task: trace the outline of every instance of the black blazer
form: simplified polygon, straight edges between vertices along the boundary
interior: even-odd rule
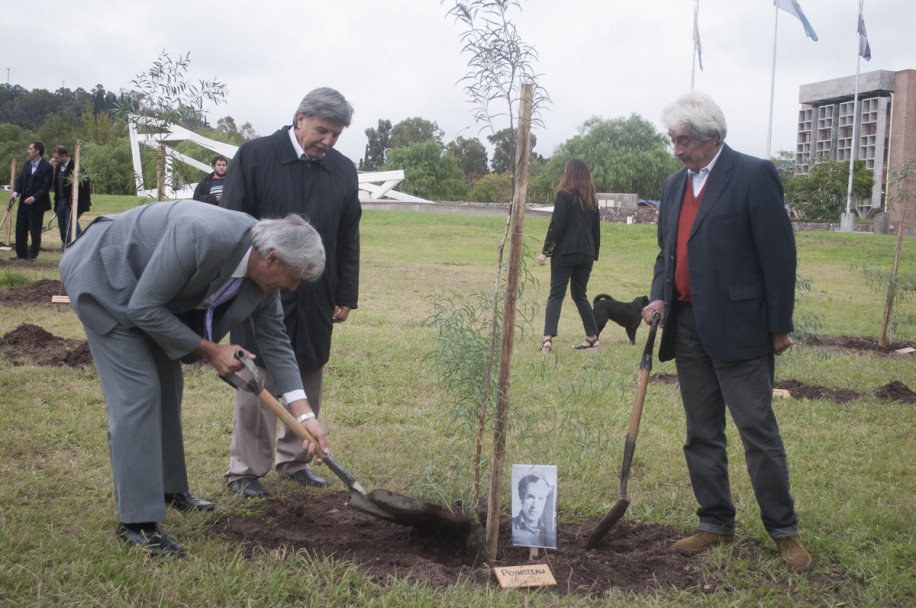
[[[713,360],[734,361],[755,358],[772,352],[771,333],[791,333],[796,271],[796,251],[793,230],[784,206],[782,184],[772,163],[734,151],[726,145],[708,177],[704,193],[688,242],[688,273],[697,328],[704,347]],[[663,186],[657,232],[660,251],[655,262],[651,299],[665,302],[665,324],[658,358],[663,362],[674,357],[672,307],[677,232],[681,206],[688,178],[684,168],[668,178]]]
[[[70,180],[74,170],[74,160],[70,159],[61,176],[61,167],[58,165],[54,166],[53,185],[55,195],[54,197],[55,207],[63,199],[70,205],[72,201],[72,186]],[[81,171],[80,182],[78,188],[77,216],[81,215],[90,209],[91,205],[91,197],[90,178]]]
[[[52,185],[53,167],[47,160],[41,158],[36,171],[32,173],[30,160],[26,162],[15,184],[14,191],[19,193],[20,210],[30,205],[23,206],[23,201],[31,196],[35,199],[30,209],[35,212],[45,212],[51,209],[50,190]]]
[[[589,255],[596,261],[599,255],[600,245],[600,214],[596,205],[595,209],[589,210],[582,207],[574,195],[564,190],[556,193],[554,208],[542,251],[547,256],[578,254]]]

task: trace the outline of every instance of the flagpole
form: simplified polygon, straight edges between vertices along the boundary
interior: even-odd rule
[[[775,13],[774,24],[773,49],[772,62],[771,89],[768,130],[767,132],[766,159],[770,159],[771,144],[772,136],[772,124],[774,108],[775,80],[775,74],[777,50],[777,39],[778,17],[779,10],[778,6],[774,3],[774,9]]]
[[[841,231],[848,232],[854,231],[854,220],[851,215],[851,210],[854,170],[854,163],[858,144],[857,139],[857,131],[858,95],[861,57],[860,40],[861,34],[857,31],[856,39],[857,59],[857,65],[855,82],[854,99],[852,122],[852,138],[850,152],[850,160],[847,190],[846,207],[846,211],[841,226]],[[859,14],[863,15],[863,0],[859,0]]]
[[[693,34],[694,40],[692,57],[691,80],[690,91],[694,90],[695,74],[697,59],[697,42],[696,38],[698,31],[698,8],[699,0],[695,0],[694,21],[694,29]]]

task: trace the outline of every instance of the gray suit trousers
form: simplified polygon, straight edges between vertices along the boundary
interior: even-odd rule
[[[278,477],[287,477],[304,468],[309,461],[308,455],[303,448],[301,440],[283,424],[278,437],[276,416],[260,402],[256,395],[238,389],[235,394],[233,428],[229,469],[225,476],[228,483],[244,477],[263,477],[269,472],[274,462]],[[301,373],[302,381],[311,410],[318,416],[320,412],[323,387],[324,367]],[[271,394],[276,394],[271,377],[264,367],[257,367],[265,386]]]
[[[108,412],[109,429],[108,434],[115,495],[120,521],[126,523],[163,521],[165,517],[164,493],[180,493],[188,489],[181,421],[181,407],[183,379],[180,361],[170,360],[153,339],[138,329],[126,329],[119,325],[109,333],[101,335],[84,325],[89,345],[97,368]]]

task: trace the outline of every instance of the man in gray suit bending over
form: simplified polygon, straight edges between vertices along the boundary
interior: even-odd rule
[[[60,265],[61,276],[75,312],[83,324],[98,372],[108,411],[110,449],[115,495],[119,516],[118,536],[154,555],[181,555],[185,550],[166,535],[157,523],[165,519],[165,504],[183,510],[211,510],[212,504],[194,497],[188,489],[180,415],[183,381],[180,360],[205,359],[223,376],[242,368],[233,356],[239,345],[218,344],[230,326],[251,318],[261,354],[277,389],[293,414],[317,440],[326,454],[330,449],[328,436],[311,411],[283,322],[279,289],[295,290],[301,280],[314,280],[322,274],[326,258],[319,234],[301,217],[257,221],[249,215],[191,201],[148,204],[118,215],[98,218],[67,251]],[[314,455],[313,445],[304,445],[306,450]]]

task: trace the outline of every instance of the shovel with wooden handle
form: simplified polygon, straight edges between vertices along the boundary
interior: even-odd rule
[[[445,536],[465,537],[472,531],[473,523],[469,518],[454,514],[442,507],[400,494],[380,489],[368,493],[342,465],[330,453],[323,453],[315,438],[262,385],[255,363],[240,349],[235,355],[252,379],[246,380],[236,373],[220,377],[234,387],[254,394],[302,440],[306,440],[313,444],[317,455],[330,470],[347,485],[350,497],[349,506],[361,512],[396,523],[433,530]]]
[[[649,377],[652,367],[653,348],[658,325],[660,320],[660,314],[656,311],[653,316],[645,348],[641,358],[638,387],[631,413],[630,421],[625,444],[625,448],[620,481],[620,498],[589,535],[586,545],[588,549],[594,548],[625,513],[630,503],[630,499],[627,495],[627,485],[639,427]]]

